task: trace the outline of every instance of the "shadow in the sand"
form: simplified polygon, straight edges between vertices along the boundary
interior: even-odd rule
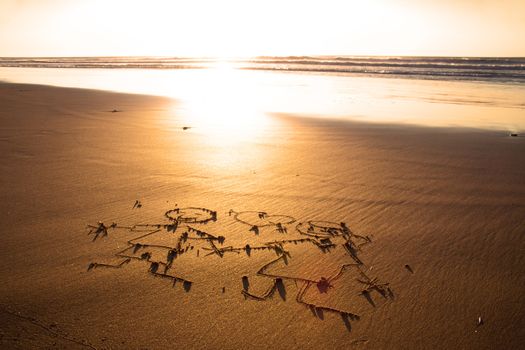
[[[170,225],[166,225],[166,228],[167,232],[171,232],[175,233],[175,230],[176,232],[178,226],[176,221],[175,223],[174,221],[174,223]]]
[[[376,307],[376,305],[371,296],[369,291],[364,291],[361,293],[373,307]]]
[[[316,315],[319,319],[324,320],[324,310],[322,308],[316,307],[315,310]]]
[[[159,263],[157,262],[152,262],[149,269],[151,273],[155,274],[155,272],[156,274],[159,268]]]
[[[168,264],[172,264],[174,259],[175,259],[177,255],[177,251],[174,249],[170,249],[168,252],[167,256],[167,260]]]
[[[189,281],[184,281],[183,283],[183,287],[185,291],[185,292],[189,292],[192,286],[192,283]]]
[[[308,307],[314,317],[317,317],[316,310],[315,306],[313,305],[308,305]]]
[[[249,281],[247,276],[243,276],[242,278],[243,290],[248,291],[249,287]]]
[[[352,327],[349,319],[349,315],[345,313],[340,313],[342,319],[348,332],[351,332]]]
[[[253,225],[251,229],[248,231],[251,231],[255,233],[257,235],[259,235],[259,230],[258,226],[254,225]]]
[[[286,291],[285,286],[282,279],[281,278],[277,278],[275,283],[278,291],[279,295],[283,301],[286,301]]]

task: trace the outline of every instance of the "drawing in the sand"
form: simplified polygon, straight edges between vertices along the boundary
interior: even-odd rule
[[[384,300],[392,300],[394,295],[388,284],[368,276],[366,266],[359,256],[363,246],[371,243],[370,237],[356,234],[344,222],[318,221],[308,221],[297,223],[292,231],[290,226],[296,222],[296,218],[286,215],[271,215],[262,211],[229,211],[228,215],[238,223],[247,226],[247,231],[259,236],[261,228],[265,227],[278,233],[279,238],[283,235],[293,233],[300,238],[280,239],[252,245],[248,243],[242,246],[225,246],[226,236],[210,234],[202,229],[205,224],[219,220],[216,211],[198,207],[173,208],[164,214],[168,222],[140,224],[125,226],[114,223],[107,225],[101,222],[95,225],[88,225],[89,234],[94,236],[93,241],[100,237],[108,237],[110,230],[125,230],[136,235],[127,241],[127,246],[114,255],[120,260],[114,264],[92,262],[88,267],[88,271],[99,267],[110,268],[120,268],[133,260],[142,261],[147,265],[147,272],[154,276],[171,280],[174,285],[180,281],[185,291],[189,291],[193,283],[190,278],[176,275],[175,260],[185,254],[194,254],[202,259],[213,254],[223,259],[224,254],[245,253],[249,259],[253,251],[263,251],[272,252],[278,256],[270,259],[251,276],[269,280],[269,287],[265,292],[258,294],[250,291],[250,278],[242,275],[242,287],[240,292],[247,299],[262,301],[272,297],[276,290],[284,300],[286,295],[285,282],[290,281],[297,286],[296,301],[310,308],[313,314],[322,318],[325,311],[340,314],[348,328],[348,319],[359,319],[358,312],[319,304],[308,300],[307,295],[311,294],[328,296],[337,289],[336,283],[346,276],[345,282],[350,278],[353,296],[357,296],[368,302],[369,307],[376,307],[375,298],[378,296]],[[340,265],[336,274],[321,276],[315,279],[310,276],[288,274],[284,272],[290,262],[294,260],[290,252],[291,245],[300,245],[302,250],[309,249],[316,249],[328,254],[339,248],[349,259],[348,263]],[[202,255],[199,249],[194,249],[198,240],[205,244]],[[278,264],[282,265],[281,272],[272,271]]]

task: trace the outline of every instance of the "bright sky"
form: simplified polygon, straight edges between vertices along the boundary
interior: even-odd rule
[[[525,56],[525,0],[292,0],[270,0],[258,1],[234,0],[0,0],[0,56],[75,56],[132,55],[215,56],[286,55],[430,55],[471,56]]]

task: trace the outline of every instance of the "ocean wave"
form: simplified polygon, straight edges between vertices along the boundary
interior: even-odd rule
[[[358,56],[261,56],[248,59],[229,59],[225,62],[236,68],[246,70],[259,70],[303,73],[337,74],[346,75],[393,76],[436,79],[447,79],[496,80],[500,82],[525,82],[525,58],[487,58],[465,57],[380,57]],[[214,67],[226,61],[213,58],[189,57],[59,57],[55,58],[41,57],[31,58],[0,58],[0,66],[4,67],[47,68],[92,68],[115,69],[123,68],[130,69],[204,69]]]

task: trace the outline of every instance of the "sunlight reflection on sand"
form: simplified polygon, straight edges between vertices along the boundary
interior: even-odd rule
[[[197,84],[190,94],[185,97],[180,108],[183,112],[182,116],[185,122],[199,133],[205,134],[209,143],[217,145],[230,145],[241,141],[252,140],[268,125],[269,120],[262,109],[258,97],[261,93],[254,81],[248,79],[237,71],[227,66],[220,66],[207,72]],[[177,113],[177,105],[173,113]]]
[[[308,73],[253,71],[235,69],[226,62],[219,62],[209,69],[148,70],[144,69],[63,69],[41,68],[0,68],[0,75],[4,81],[97,89],[172,97],[180,103],[174,112],[189,124],[210,135],[211,140],[225,142],[254,137],[269,120],[266,114],[283,113],[322,118],[353,120],[376,123],[409,124],[436,127],[461,127],[522,132],[525,128],[523,97],[525,93],[525,87],[520,84],[502,84],[487,82],[407,79]]]

